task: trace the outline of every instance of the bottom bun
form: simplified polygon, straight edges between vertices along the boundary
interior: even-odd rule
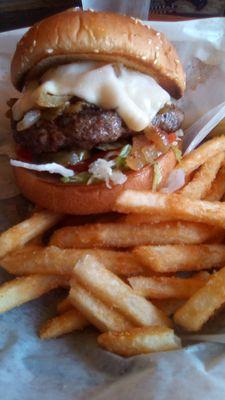
[[[14,170],[18,186],[24,196],[40,207],[48,209],[57,212],[66,214],[81,215],[104,213],[112,211],[117,197],[120,193],[126,189],[143,190],[147,190],[152,188],[153,176],[153,166],[147,166],[139,171],[132,171],[127,174],[127,181],[122,185],[116,185],[109,189],[104,184],[86,185],[65,184],[61,183],[55,178],[41,176],[29,170],[22,168],[14,167]],[[176,160],[173,151],[170,150],[168,153],[160,157],[157,161],[160,167],[162,176],[161,185],[164,185],[169,174],[176,164]]]

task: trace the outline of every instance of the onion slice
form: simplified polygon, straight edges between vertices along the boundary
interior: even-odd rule
[[[23,168],[40,172],[48,172],[52,174],[58,174],[63,176],[64,177],[71,177],[75,174],[74,173],[71,169],[66,168],[59,164],[54,162],[53,163],[39,164],[33,164],[11,159],[10,162],[11,166],[19,167]]]
[[[21,131],[25,130],[29,128],[33,125],[39,120],[41,116],[41,112],[38,110],[31,110],[24,115],[23,119],[19,122],[18,122],[16,127],[17,129],[17,131]]]
[[[185,174],[183,169],[180,168],[172,170],[169,176],[167,181],[167,185],[163,188],[162,187],[161,192],[167,194],[175,192],[183,187],[185,183]]]

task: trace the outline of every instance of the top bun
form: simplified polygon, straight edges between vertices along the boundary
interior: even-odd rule
[[[84,11],[74,8],[47,18],[31,27],[18,44],[11,65],[11,78],[14,85],[17,89],[21,90],[27,80],[39,76],[49,68],[56,65],[69,63],[78,60],[91,60],[111,62],[120,62],[126,66],[151,76],[166,90],[175,98],[181,97],[185,88],[185,78],[182,66],[176,51],[164,35],[145,25],[141,21],[127,16],[111,13]]]

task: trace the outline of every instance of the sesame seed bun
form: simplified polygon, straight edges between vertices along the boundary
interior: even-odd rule
[[[91,60],[122,63],[126,66],[151,76],[166,90],[175,98],[181,97],[185,88],[185,79],[183,69],[176,51],[164,34],[158,32],[137,20],[127,16],[111,13],[84,11],[77,9],[70,9],[65,12],[57,14],[45,19],[31,27],[18,44],[11,65],[11,78],[14,85],[17,89],[21,90],[27,80],[40,75],[49,68],[56,65],[68,63],[78,60]]]

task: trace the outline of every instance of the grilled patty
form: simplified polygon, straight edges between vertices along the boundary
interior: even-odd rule
[[[51,120],[41,119],[34,125],[28,129],[17,132],[15,122],[12,121],[12,125],[14,138],[17,143],[33,151],[33,153],[39,154],[45,152],[56,152],[61,149],[68,148],[73,145],[85,149],[90,149],[100,143],[109,143],[114,142],[121,138],[124,138],[136,134],[128,129],[124,124],[117,112],[112,110],[104,110],[92,105],[87,105],[78,112],[69,113],[64,113]],[[165,108],[153,119],[152,123],[167,132],[173,132],[180,128],[183,118],[183,111],[173,105]]]

